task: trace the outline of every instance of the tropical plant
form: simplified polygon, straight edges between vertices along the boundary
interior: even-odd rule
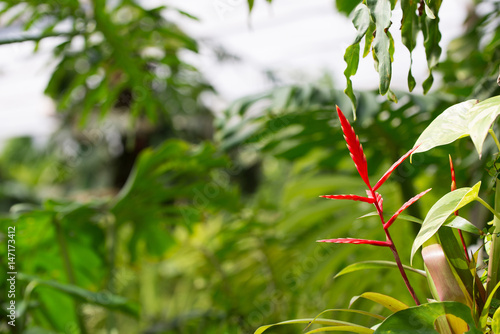
[[[381,321],[371,328],[353,323],[318,318],[293,320],[275,324],[305,323],[327,325],[307,332],[344,331],[358,333],[409,333],[417,328],[424,333],[496,333],[500,332],[500,315],[497,292],[500,286],[499,267],[499,249],[500,215],[499,208],[500,188],[498,171],[494,173],[495,185],[495,204],[493,208],[479,196],[480,182],[471,187],[456,189],[456,181],[453,164],[450,156],[452,191],[440,198],[429,210],[423,222],[414,217],[400,214],[408,207],[430,190],[420,193],[407,202],[387,220],[384,215],[382,196],[376,192],[401,162],[412,154],[423,152],[438,146],[448,144],[462,137],[470,136],[480,158],[486,135],[490,133],[500,153],[500,143],[491,127],[500,112],[500,97],[494,97],[483,101],[471,100],[449,107],[426,128],[410,151],[393,164],[372,188],[368,176],[366,158],[358,139],[343,113],[337,108],[347,146],[359,174],[368,188],[366,197],[357,195],[327,195],[322,197],[334,199],[359,201],[374,204],[386,236],[386,241],[347,238],[325,239],[318,242],[362,244],[387,247],[392,251],[396,262],[378,261],[368,261],[352,264],[340,272],[337,276],[360,270],[381,267],[397,267],[416,305],[411,307],[392,297],[368,291],[352,299],[351,304],[359,298],[369,299],[386,307],[393,313],[387,317],[359,310],[329,310],[322,312],[333,311],[358,312]],[[420,247],[425,271],[403,265],[388,230],[398,217],[407,220],[423,224],[412,246],[412,259]],[[474,201],[478,201],[493,214],[492,226],[481,230],[459,215],[458,210]],[[478,261],[478,252],[470,255],[462,231],[479,235],[485,239],[488,267],[479,279],[478,272],[482,266]],[[427,303],[421,304],[404,270],[417,271],[426,276],[433,299]],[[255,333],[261,333],[273,325],[259,327]],[[496,156],[492,162],[496,168]]]

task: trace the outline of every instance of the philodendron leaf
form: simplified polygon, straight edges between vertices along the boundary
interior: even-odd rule
[[[487,134],[493,123],[500,113],[500,96],[496,96],[485,100],[475,105],[470,109],[468,121],[469,129],[469,133],[479,155],[481,156],[483,144],[486,138]]]
[[[103,307],[116,310],[138,317],[139,315],[138,305],[137,305],[124,297],[105,292],[92,292],[74,285],[61,283],[51,280],[44,280],[34,276],[19,273],[17,276],[18,279],[24,281],[36,281],[38,286],[46,286],[60,291],[87,303],[103,306]]]
[[[350,327],[348,328],[355,327],[360,329],[366,329],[370,330],[369,332],[365,330],[366,331],[359,331],[355,333],[373,333],[373,331],[368,328],[351,323],[343,321],[339,321],[319,318],[316,319],[310,318],[306,319],[298,319],[285,321],[269,325],[262,326],[257,329],[253,334],[261,334],[269,328],[276,326],[294,324],[310,324],[310,323],[323,325],[333,327],[344,327],[342,328]],[[344,328],[343,331],[347,331]]]
[[[389,261],[365,261],[361,262],[357,262],[346,267],[336,274],[334,278],[350,273],[362,270],[375,269],[398,268],[397,263]],[[403,265],[405,269],[419,274],[426,277],[425,271],[413,268],[409,266]]]
[[[477,102],[477,100],[469,100],[464,102],[454,105],[447,109],[437,117],[431,123],[422,133],[415,143],[414,147],[418,147],[413,154],[427,151],[435,147],[448,144],[462,137],[469,135],[468,120],[468,112]]]
[[[478,194],[481,182],[479,182],[471,188],[467,187],[458,189],[447,194],[440,199],[431,207],[413,244],[411,254],[411,260],[412,260],[416,252],[424,243],[432,237],[445,222],[450,215],[464,206],[478,198]]]
[[[392,333],[411,334],[415,333],[424,334],[434,334],[438,333],[435,328],[435,323],[438,318],[447,314],[453,315],[465,321],[469,327],[468,334],[481,334],[482,332],[476,327],[471,314],[471,309],[462,303],[454,302],[435,302],[409,308],[395,313],[390,316],[375,330],[374,334],[394,334]]]
[[[408,308],[408,306],[402,302],[390,296],[378,293],[372,292],[366,292],[358,296],[353,297],[350,302],[350,306],[356,301],[360,298],[368,299],[377,303],[387,308],[392,312],[396,312]]]

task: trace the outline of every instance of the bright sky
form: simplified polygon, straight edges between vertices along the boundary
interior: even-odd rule
[[[275,71],[288,82],[301,82],[314,81],[327,71],[332,75],[338,88],[345,89],[343,51],[353,40],[355,31],[349,19],[335,12],[333,0],[274,0],[271,7],[263,0],[257,0],[254,11],[249,19],[245,0],[172,0],[167,3],[200,17],[201,23],[178,17],[174,17],[190,35],[202,41],[201,55],[186,54],[186,58],[200,69],[215,87],[225,102],[270,88],[271,84],[264,74],[265,69]],[[51,59],[52,40],[41,43],[40,52],[32,56],[32,43],[0,46],[0,140],[17,135],[32,135],[46,137],[58,126],[53,117],[53,103],[42,95],[54,63]],[[461,33],[468,0],[448,0],[443,2],[440,25],[443,33],[442,46]],[[401,18],[399,14],[392,19],[391,31],[396,40],[396,51],[392,87],[407,90],[406,79],[409,62],[409,54],[401,43],[399,30]],[[354,89],[377,88],[378,78],[370,56],[361,61],[358,73],[353,79]],[[421,38],[414,54],[413,72],[419,85],[426,78],[427,72]],[[220,45],[230,53],[242,58],[240,62],[218,63],[208,45]],[[165,4],[166,0],[148,0],[148,4]],[[6,33],[5,28],[0,35]]]

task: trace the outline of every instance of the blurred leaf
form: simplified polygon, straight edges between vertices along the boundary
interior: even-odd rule
[[[413,333],[415,330],[415,324],[418,323],[419,332],[432,334],[436,333],[435,322],[438,317],[448,314],[451,314],[461,319],[465,320],[469,327],[469,331],[466,333],[474,334],[478,334],[482,332],[477,329],[471,315],[470,308],[461,303],[455,302],[434,302],[405,309],[395,313],[387,318],[375,331],[373,334],[392,333],[396,330],[401,333]]]
[[[85,302],[102,306],[109,309],[112,309],[126,313],[133,316],[138,317],[139,313],[138,306],[130,301],[123,297],[104,292],[95,293],[70,284],[64,284],[54,281],[42,280],[35,276],[20,273],[16,276],[23,281],[36,281],[39,286],[46,286],[60,291],[77,298]]]
[[[396,262],[386,261],[361,261],[363,262],[358,262],[350,265],[346,267],[336,274],[334,278],[350,273],[361,270],[379,269],[384,268],[398,268]],[[425,271],[421,270],[405,265],[402,266],[408,270],[419,274],[425,277],[426,275]]]
[[[360,298],[368,299],[383,306],[388,309],[392,312],[395,312],[406,309],[409,307],[400,301],[392,297],[383,294],[372,292],[366,292],[358,296],[353,297],[350,302],[350,306]]]

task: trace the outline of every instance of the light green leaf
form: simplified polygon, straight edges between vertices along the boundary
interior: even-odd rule
[[[350,273],[362,270],[374,269],[389,268],[399,268],[395,262],[387,261],[361,261],[363,262],[358,262],[350,265],[346,267],[334,276],[334,278]],[[419,274],[426,277],[426,272],[406,265],[402,265],[405,269]]]
[[[496,292],[500,286],[500,281],[491,292],[488,297],[484,305],[484,307],[479,320],[480,325],[481,329],[485,329],[486,328],[490,306]]]
[[[480,157],[482,152],[482,147],[488,132],[496,118],[500,115],[500,96],[496,96],[485,100],[473,106],[469,111],[469,133],[477,151]]]
[[[379,90],[381,95],[385,95],[389,88],[392,74],[392,70],[390,52],[390,39],[386,31],[391,26],[391,4],[389,0],[368,0],[367,5],[370,10],[371,16],[376,25],[376,34],[373,43],[374,53],[378,62],[377,69],[379,73]]]
[[[498,308],[495,312],[492,319],[491,328],[494,333],[500,333],[500,308]]]
[[[478,235],[482,235],[482,231],[470,222],[464,218],[459,216],[455,216],[449,221],[442,225],[450,227],[464,231]]]
[[[366,327],[354,326],[338,326],[334,327],[326,327],[320,328],[306,332],[305,334],[323,332],[338,331],[355,333],[366,334],[371,334],[375,331],[374,330]]]
[[[294,324],[308,324],[312,323],[317,324],[328,326],[343,326],[365,328],[358,325],[343,321],[339,321],[319,318],[315,319],[311,318],[307,318],[305,319],[297,319],[285,321],[269,325],[262,326],[257,329],[253,334],[261,334],[269,328],[276,326]]]
[[[368,299],[377,303],[387,308],[392,312],[396,312],[408,308],[408,306],[402,302],[392,297],[383,294],[372,292],[366,292],[358,296],[353,297],[350,302],[350,306],[356,301],[360,298]]]
[[[435,147],[448,144],[462,137],[469,135],[469,131],[468,124],[469,120],[467,115],[470,109],[475,105],[477,100],[469,100],[464,102],[454,105],[447,109],[436,118],[423,132],[417,140],[414,147],[419,146],[413,154],[427,151]]]
[[[475,200],[478,198],[478,194],[481,182],[479,182],[471,188],[460,188],[445,195],[431,207],[413,244],[411,254],[411,260],[412,260],[417,250],[428,240],[434,235],[445,222],[449,216],[462,207]]]
[[[92,292],[74,285],[61,283],[51,280],[44,280],[34,276],[19,273],[17,276],[18,279],[24,281],[37,281],[37,286],[44,286],[52,288],[77,298],[82,301],[88,303],[102,306],[109,309],[114,309],[137,317],[139,315],[138,306],[126,298],[106,292]]]
[[[468,334],[480,334],[482,332],[476,328],[474,321],[472,317],[470,308],[461,303],[455,302],[435,302],[409,308],[395,313],[390,316],[375,330],[374,334],[391,334],[395,333],[406,334],[412,334],[417,332],[420,334],[436,334],[437,332],[434,326],[436,319],[447,314],[451,314],[464,320],[469,326]]]

